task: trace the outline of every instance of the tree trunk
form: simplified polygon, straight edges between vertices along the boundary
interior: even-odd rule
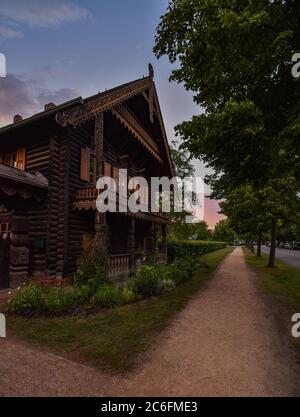
[[[257,257],[261,257],[261,253],[262,239],[262,234],[259,230],[258,236],[257,247]]]
[[[272,222],[271,241],[270,251],[269,258],[268,267],[274,268],[275,266],[275,261],[276,247],[277,229],[277,221],[275,218]]]
[[[254,253],[255,251],[254,245],[254,241],[252,239],[250,243],[251,252]]]

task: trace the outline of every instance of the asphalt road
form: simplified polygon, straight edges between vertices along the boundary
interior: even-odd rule
[[[299,268],[300,270],[300,251],[286,250],[276,248],[276,258],[280,260],[290,266]],[[262,251],[265,253],[269,253],[269,248],[267,247],[262,247]]]

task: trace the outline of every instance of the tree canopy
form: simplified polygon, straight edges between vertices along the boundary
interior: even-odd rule
[[[172,0],[157,29],[155,52],[158,57],[166,55],[176,67],[171,74],[171,80],[183,83],[186,89],[193,92],[195,101],[204,108],[204,113],[176,127],[177,134],[182,138],[182,148],[188,150],[193,157],[200,158],[210,167],[214,169],[214,174],[206,178],[213,190],[213,196],[231,201],[234,190],[244,191],[249,186],[253,196],[259,196],[259,206],[255,207],[253,213],[266,214],[264,221],[272,230],[272,240],[273,250],[276,243],[276,228],[278,221],[283,221],[287,212],[293,211],[297,203],[300,180],[300,143],[298,139],[300,132],[300,84],[292,75],[292,57],[299,47],[300,31],[300,2],[296,0]]]

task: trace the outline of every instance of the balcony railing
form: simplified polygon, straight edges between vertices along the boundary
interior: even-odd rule
[[[92,200],[97,199],[98,194],[98,190],[94,187],[89,186],[91,187],[86,187],[79,189],[76,193],[76,200]]]
[[[109,256],[109,277],[111,278],[119,276],[128,274],[130,271],[130,255],[128,254],[123,254],[119,255],[113,255]]]
[[[98,191],[95,187],[91,186],[87,186],[87,187],[80,188],[76,193],[75,200],[75,204],[77,203],[81,204],[85,201],[96,201],[96,200],[98,196]],[[151,208],[149,203],[149,213],[155,216],[167,219],[169,216],[169,214],[161,211],[159,212],[151,212]],[[141,204],[141,209],[145,210],[148,206],[148,205],[144,205],[143,207]],[[117,202],[121,204],[119,197],[120,197],[117,193]],[[131,194],[129,192],[128,196]]]

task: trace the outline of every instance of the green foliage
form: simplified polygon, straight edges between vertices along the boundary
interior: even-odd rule
[[[66,289],[53,287],[49,287],[44,289],[44,301],[41,312],[47,314],[56,316],[72,312],[74,309],[82,304],[84,300],[84,298],[79,291],[71,287]]]
[[[122,304],[129,304],[135,301],[137,297],[137,296],[133,289],[129,287],[125,287],[121,292],[121,300]]]
[[[21,289],[9,303],[9,311],[30,316],[34,314],[43,314],[53,316],[57,316],[69,313],[86,304],[90,301],[94,304],[104,307],[111,307],[131,303],[140,297],[150,297],[172,289],[176,286],[192,278],[194,272],[197,268],[206,267],[197,259],[200,255],[226,247],[226,244],[221,242],[178,241],[170,244],[170,249],[173,255],[173,263],[166,265],[158,265],[144,266],[137,270],[133,278],[129,280],[123,288],[115,284],[110,284],[105,280],[96,281],[97,287],[93,279],[91,282],[86,276],[81,280],[82,275],[79,276],[74,287],[63,288],[51,287],[42,287],[32,283]],[[86,263],[87,267],[86,271],[95,271],[94,263],[90,269],[90,264]]]
[[[214,235],[214,239],[217,241],[221,241],[233,244],[237,241],[237,236],[235,232],[230,226],[228,220],[222,220],[215,225]]]
[[[102,249],[95,249],[93,250],[88,250],[84,252],[81,258],[78,270],[76,272],[74,275],[74,285],[79,288],[83,286],[89,287],[94,294],[99,287],[103,284],[107,282],[107,270],[106,261],[103,260],[103,256]]]
[[[173,280],[169,279],[164,279],[160,281],[160,289],[162,292],[165,291],[169,291],[173,290],[176,286],[175,282]]]
[[[203,113],[175,128],[183,141],[182,148],[187,150],[193,157],[200,158],[215,172],[206,178],[213,191],[213,197],[224,200],[223,213],[229,213],[231,225],[245,233],[252,240],[261,237],[266,230],[271,231],[272,238],[269,265],[274,264],[274,257],[277,226],[288,222],[292,218],[296,225],[299,202],[300,175],[299,114],[300,82],[292,77],[292,56],[298,49],[300,9],[299,1],[291,1],[171,0],[165,14],[158,25],[155,52],[158,57],[167,55],[171,63],[178,63],[170,78],[184,84],[186,88],[194,93],[195,101],[202,106]],[[248,195],[242,194],[245,189]]]
[[[195,174],[195,169],[193,165],[192,164],[191,159],[192,159],[188,152],[187,152],[183,150],[178,147],[178,143],[175,141],[173,141],[173,146],[171,149],[171,155],[174,167],[175,173],[176,176],[182,179],[188,178],[189,177],[193,177]]]
[[[157,272],[157,268],[154,266],[144,266],[137,270],[134,278],[133,287],[135,292],[145,297],[149,297],[155,295],[157,295],[160,291],[160,278]]]
[[[169,239],[174,240],[186,240],[192,238],[198,240],[211,240],[212,234],[208,227],[207,223],[204,220],[196,224],[186,223],[185,219],[186,213],[177,213],[182,215],[177,217],[170,225],[168,231],[168,235]]]
[[[42,287],[30,282],[30,284],[22,289],[9,301],[8,311],[26,315],[38,314],[57,315],[61,315],[72,311],[86,301],[87,297],[86,293],[82,293],[73,287],[67,288],[46,287]]]
[[[224,242],[206,241],[190,240],[182,241],[178,241],[174,240],[168,242],[168,253],[171,260],[173,260],[176,258],[181,258],[194,256],[198,256],[224,248],[227,244]]]
[[[114,285],[104,284],[98,289],[95,295],[95,302],[102,307],[111,307],[122,304],[121,303],[121,294],[119,289]]]
[[[26,312],[41,311],[43,307],[44,303],[44,297],[43,293],[42,288],[34,284],[30,283],[29,285],[25,287],[18,291],[16,295],[10,300],[8,308],[10,312],[22,313]]]
[[[227,248],[220,251],[206,255],[202,260],[207,264],[207,268],[198,270],[192,279],[172,291],[166,291],[161,297],[154,297],[146,302],[132,304],[125,307],[120,306],[108,311],[102,311],[88,316],[55,318],[33,318],[25,319],[21,317],[11,315],[7,317],[8,330],[23,340],[61,352],[76,352],[84,363],[89,363],[100,370],[126,373],[135,369],[138,364],[137,360],[157,339],[157,335],[167,328],[178,312],[184,308],[200,289],[220,263],[233,249]]]

